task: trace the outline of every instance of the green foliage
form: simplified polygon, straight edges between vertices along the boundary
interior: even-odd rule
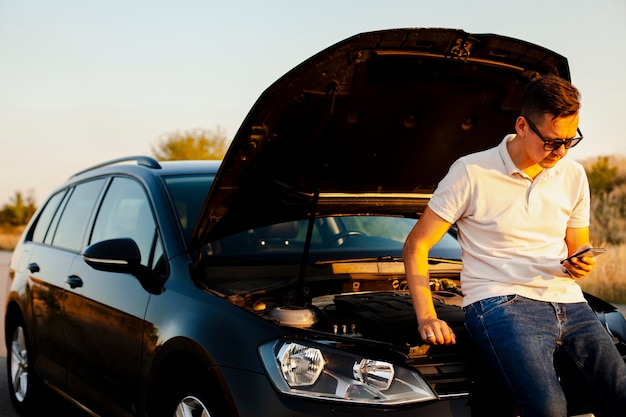
[[[25,198],[21,192],[17,191],[9,204],[5,204],[0,211],[0,224],[14,226],[26,225],[36,210],[35,202],[33,197],[29,196]]]
[[[609,157],[598,157],[595,163],[594,162],[587,174],[591,191],[592,194],[609,193],[613,190],[617,173],[617,167],[611,167],[609,164]]]
[[[166,135],[159,140],[157,146],[152,148],[153,155],[158,159],[163,161],[172,160],[217,160],[222,159],[225,154],[228,147],[228,143],[224,130],[218,127],[215,131],[208,129],[199,129],[182,132],[178,132]]]

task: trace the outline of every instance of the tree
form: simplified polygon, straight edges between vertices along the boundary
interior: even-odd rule
[[[218,126],[215,130],[207,129],[198,129],[187,131],[167,134],[160,138],[156,146],[151,148],[153,155],[159,160],[218,160],[223,158],[228,147],[228,142],[224,130]]]
[[[14,226],[26,225],[36,210],[34,197],[31,195],[25,198],[21,192],[17,191],[9,204],[5,204],[0,211],[0,224],[4,224]]]
[[[609,163],[609,157],[604,156],[602,157],[598,157],[596,161],[592,166],[590,170],[587,174],[592,195],[602,195],[610,193],[614,189],[617,172],[617,167],[611,167]]]

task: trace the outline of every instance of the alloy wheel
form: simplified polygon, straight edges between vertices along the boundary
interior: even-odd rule
[[[209,410],[205,406],[200,399],[194,396],[187,396],[181,400],[179,404],[176,409],[174,417],[211,417]]]
[[[11,344],[10,359],[10,370],[11,382],[15,397],[20,402],[24,401],[28,390],[28,378],[29,374],[28,369],[28,357],[25,337],[23,328],[19,325],[14,331]]]

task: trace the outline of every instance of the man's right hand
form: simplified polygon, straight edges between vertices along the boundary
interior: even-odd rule
[[[419,331],[422,339],[431,344],[456,344],[456,335],[444,320],[438,320],[432,297],[432,293],[430,288],[428,254],[430,249],[437,243],[448,230],[451,225],[427,207],[422,216],[417,222],[406,239],[403,250],[404,265],[408,288],[411,294],[413,305],[419,325]]]
[[[456,344],[456,336],[453,331],[446,322],[437,318],[429,318],[427,319],[422,319],[419,323],[419,331],[422,338],[425,342],[435,345],[442,344],[440,345]]]

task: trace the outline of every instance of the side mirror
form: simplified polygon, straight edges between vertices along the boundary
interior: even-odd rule
[[[83,251],[82,256],[86,263],[95,269],[109,272],[132,273],[136,273],[141,261],[141,254],[137,245],[133,239],[127,238],[119,238],[102,241],[92,244]]]
[[[134,275],[145,289],[153,294],[161,294],[164,290],[163,284],[165,280],[164,277],[158,275],[141,264],[141,253],[135,241],[129,238],[116,238],[95,243],[86,248],[82,253],[82,257],[88,265],[97,270],[109,272],[122,273],[126,273]]]

